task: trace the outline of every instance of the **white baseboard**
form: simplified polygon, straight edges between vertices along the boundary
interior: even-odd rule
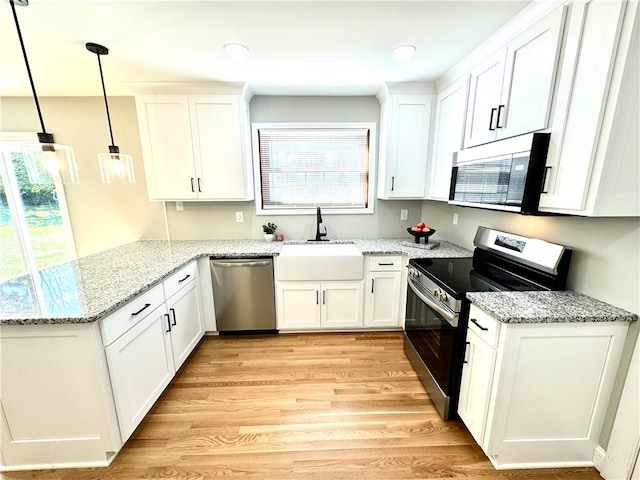
[[[606,452],[603,447],[599,446],[598,444],[594,450],[593,457],[593,463],[595,468],[600,472],[605,458]]]

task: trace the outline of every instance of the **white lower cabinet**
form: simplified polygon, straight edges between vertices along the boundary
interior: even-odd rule
[[[486,315],[480,310],[473,307],[471,318],[467,332],[465,356],[463,362],[463,368],[458,409],[458,413],[477,443],[482,444],[486,423],[496,356],[496,346],[500,323]]]
[[[109,366],[111,380],[122,440],[126,441],[159,397],[174,376],[175,372],[169,327],[170,319],[163,305],[152,312],[142,321],[128,331],[105,349]]]
[[[405,257],[398,255],[391,256],[383,255],[370,255],[367,262],[368,270],[367,279],[365,287],[364,327],[390,328],[402,326],[403,319],[405,290],[403,287],[407,281],[402,274],[402,270],[406,263]]]
[[[198,282],[193,279],[186,287],[167,300],[167,307],[171,323],[170,334],[173,356],[173,361],[176,371],[180,368],[188,356],[195,347],[204,334],[203,322],[201,316]]]
[[[469,317],[469,324],[458,411],[461,418],[492,463],[497,469],[518,468],[585,466],[593,464],[593,453],[599,439],[629,323],[619,322],[519,324],[500,323],[472,304]]]
[[[148,412],[203,335],[203,322],[200,304],[197,262],[192,262],[107,316],[95,322],[74,324],[0,325],[0,345],[2,372],[0,387],[0,470],[96,467],[108,465]]]
[[[363,285],[361,281],[348,281],[344,282],[278,282],[276,289],[277,326],[279,330],[358,327],[362,326],[363,318]]]
[[[311,282],[277,281],[276,288],[277,329],[283,331],[290,330],[349,329],[397,329],[403,327],[406,298],[406,275],[405,270],[407,259],[404,255],[369,255],[365,256],[365,281],[333,281]]]
[[[0,336],[2,379],[0,383],[0,443],[1,447],[0,470],[92,467],[107,466],[123,444],[119,434],[116,414],[98,322],[80,324],[0,325]]]
[[[362,327],[363,322],[363,286],[362,282],[334,282],[321,284],[322,292],[321,317],[321,326],[326,328]]]
[[[163,282],[133,301],[134,305],[125,306],[102,321],[102,327],[109,372],[122,440],[126,442],[202,337],[204,333],[200,303],[196,262],[192,262],[172,275]],[[163,301],[158,307],[153,303]]]

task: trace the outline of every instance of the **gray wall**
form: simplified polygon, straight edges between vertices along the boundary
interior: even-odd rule
[[[422,205],[422,217],[427,224],[437,229],[434,238],[441,237],[472,250],[474,236],[478,226],[486,226],[513,233],[537,238],[571,247],[573,251],[567,287],[633,312],[640,314],[640,218],[589,218],[573,216],[525,216],[517,214],[453,206],[441,202],[425,201]],[[453,212],[459,213],[458,226],[452,225]]]

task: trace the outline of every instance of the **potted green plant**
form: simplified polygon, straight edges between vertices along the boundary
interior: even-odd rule
[[[277,226],[277,225],[273,223],[270,222],[265,225],[262,225],[265,240],[268,241],[273,241],[275,230],[276,232]]]

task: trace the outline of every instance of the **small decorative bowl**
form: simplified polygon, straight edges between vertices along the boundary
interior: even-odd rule
[[[408,233],[415,237],[415,243],[420,243],[420,239],[424,237],[424,243],[428,245],[428,237],[429,237],[435,233],[436,231],[435,229],[431,228],[429,232],[420,232],[412,231],[410,227],[408,228],[407,229]]]

